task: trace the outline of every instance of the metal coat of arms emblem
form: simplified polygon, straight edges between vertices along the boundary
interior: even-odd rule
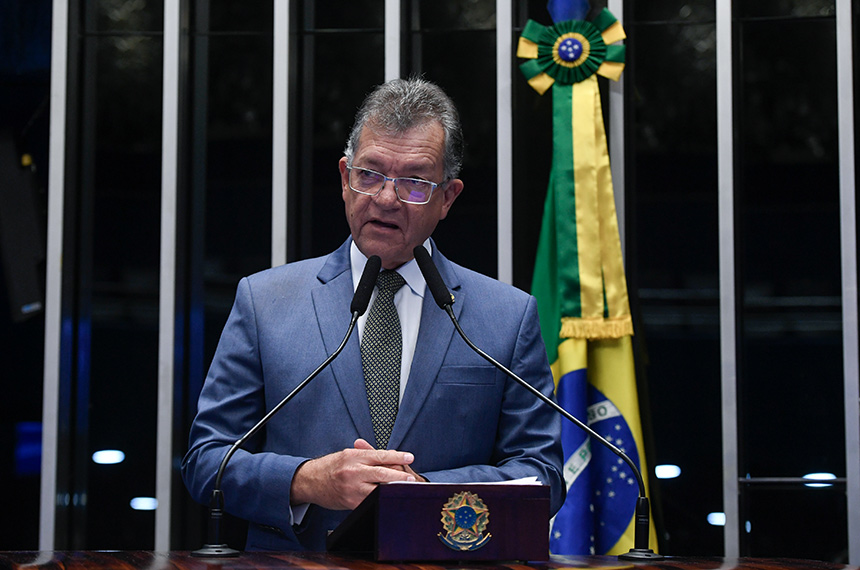
[[[438,533],[440,540],[451,549],[459,551],[472,551],[483,547],[490,539],[492,535],[484,532],[487,526],[489,517],[489,510],[477,494],[465,491],[456,494],[450,498],[441,511],[444,533]]]

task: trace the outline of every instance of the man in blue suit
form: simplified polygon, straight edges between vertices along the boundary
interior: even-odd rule
[[[421,79],[388,81],[369,95],[359,111],[343,158],[339,161],[345,210],[352,236],[336,251],[326,256],[277,267],[242,279],[201,395],[181,473],[195,500],[208,503],[217,469],[229,447],[336,349],[349,325],[351,300],[368,257],[378,255],[385,270],[396,270],[406,283],[393,296],[402,338],[397,340],[399,356],[399,398],[395,395],[396,420],[383,437],[376,427],[361,366],[366,314],[341,355],[268,423],[263,432],[234,454],[221,482],[226,510],[250,522],[246,549],[293,550],[325,550],[325,536],[380,483],[399,481],[461,482],[500,481],[533,476],[551,487],[551,509],[554,514],[564,500],[559,415],[472,351],[456,334],[450,319],[430,298],[412,252],[419,245],[425,246],[455,298],[454,311],[463,328],[476,345],[550,397],[554,386],[540,332],[534,297],[448,261],[429,238],[464,187],[459,175],[463,143],[456,107],[440,88]]]

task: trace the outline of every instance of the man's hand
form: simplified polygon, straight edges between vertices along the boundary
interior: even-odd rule
[[[390,468],[394,468],[403,471],[408,474],[413,476],[415,481],[427,482],[427,479],[417,473],[408,465],[401,465],[397,466],[389,466]],[[374,450],[375,448],[366,441],[360,438],[355,441],[354,445],[356,449]]]
[[[293,478],[290,500],[292,504],[313,503],[332,510],[352,510],[375,488],[377,483],[399,481],[416,481],[419,477],[408,467],[414,460],[412,453],[390,450],[376,450],[362,439],[357,439],[352,449],[347,449],[305,462],[296,471]]]

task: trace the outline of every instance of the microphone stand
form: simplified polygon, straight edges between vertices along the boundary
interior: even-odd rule
[[[430,290],[438,306],[445,310],[459,334],[471,349],[509,377],[528,390],[539,399],[606,447],[625,462],[635,475],[639,490],[639,496],[635,512],[634,537],[634,546],[629,552],[619,555],[619,559],[629,561],[655,561],[665,559],[662,555],[653,552],[649,547],[650,519],[650,507],[641,473],[631,458],[591,428],[568,412],[562,407],[498,362],[478,347],[470,340],[462,329],[452,309],[454,300],[426,249],[419,245],[412,251]]]
[[[221,481],[229,460],[242,445],[253,436],[312,380],[341,353],[351,335],[360,316],[365,312],[382,262],[378,256],[371,256],[365,266],[350,307],[352,315],[347,332],[337,349],[329,356],[303,381],[298,385],[247,432],[232,445],[222,460],[217,472],[210,501],[210,517],[208,525],[208,542],[201,548],[191,552],[191,556],[215,558],[236,557],[241,553],[221,542],[221,522],[223,518],[224,497],[221,488]]]
[[[467,344],[471,348],[478,354],[525,388],[542,401],[606,447],[625,462],[635,475],[639,489],[639,496],[636,507],[634,531],[634,546],[629,552],[618,555],[618,559],[632,561],[652,561],[663,560],[663,556],[654,552],[649,547],[650,519],[650,507],[641,473],[630,457],[600,435],[586,424],[571,414],[551,399],[502,365],[474,344],[466,335],[453,312],[452,306],[453,302],[448,302],[443,307],[460,335]]]
[[[192,552],[191,555],[197,557],[233,557],[238,556],[240,552],[221,542],[221,521],[223,517],[223,493],[221,489],[221,482],[227,464],[236,451],[250,438],[254,436],[258,431],[330,363],[344,348],[351,334],[360,315],[356,311],[352,318],[347,332],[338,348],[303,381],[298,385],[244,435],[233,444],[224,457],[218,469],[210,502],[210,517],[208,529],[208,543],[201,548]]]

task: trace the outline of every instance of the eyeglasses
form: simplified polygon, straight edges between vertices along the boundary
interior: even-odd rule
[[[349,173],[348,181],[350,189],[358,193],[371,196],[377,195],[389,180],[393,182],[398,200],[405,203],[414,204],[427,204],[430,200],[434,189],[444,183],[436,183],[421,179],[402,177],[388,177],[376,171],[359,167],[347,166]]]

